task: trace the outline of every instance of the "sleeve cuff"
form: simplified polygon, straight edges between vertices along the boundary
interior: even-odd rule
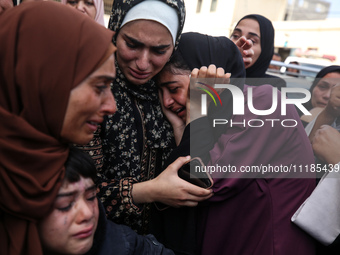
[[[122,200],[122,204],[130,213],[134,212],[137,213],[141,213],[143,207],[137,204],[134,204],[132,196],[133,183],[137,183],[137,180],[131,177],[128,178],[125,178],[121,180],[120,181],[120,195]]]

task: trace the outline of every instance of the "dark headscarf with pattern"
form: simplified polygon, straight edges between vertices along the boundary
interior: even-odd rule
[[[125,93],[131,94],[139,103],[143,113],[143,121],[145,126],[148,145],[152,148],[165,148],[170,146],[173,142],[173,138],[169,131],[171,129],[170,125],[165,119],[160,106],[158,94],[158,90],[153,80],[149,80],[146,84],[136,86],[127,80],[125,76],[121,71],[116,60],[117,73],[116,82],[119,87],[113,91],[117,104],[118,112],[108,122],[109,126],[106,126],[106,129],[119,124],[120,120],[124,118],[125,128],[124,133],[131,134],[136,132],[133,104],[136,104],[128,98]],[[109,28],[118,34],[122,23],[126,15],[130,9],[145,0],[131,0],[125,1],[119,0],[115,0],[113,5],[109,23]],[[175,46],[177,47],[184,24],[185,18],[185,6],[183,0],[158,0],[164,3],[175,9],[178,15],[179,25]],[[124,141],[120,138],[116,137],[111,139],[118,139],[120,150],[117,150],[117,158],[122,158],[122,151],[127,151],[131,152],[137,144],[134,139],[133,135],[125,137]]]

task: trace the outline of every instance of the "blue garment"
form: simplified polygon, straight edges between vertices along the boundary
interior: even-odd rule
[[[94,238],[94,242],[92,247],[90,251],[85,255],[130,255],[134,254],[139,255],[175,255],[171,250],[167,249],[160,243],[156,239],[153,235],[149,235],[145,236],[139,235],[134,231],[130,228],[124,225],[119,225],[107,219],[105,213],[104,208],[98,200],[99,206],[99,219],[97,229]]]

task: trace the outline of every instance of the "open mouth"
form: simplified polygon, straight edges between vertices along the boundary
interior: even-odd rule
[[[186,109],[184,108],[186,107],[183,107],[178,109],[174,112],[177,114],[178,114]]]
[[[94,132],[96,131],[98,127],[98,123],[93,121],[87,121],[87,123],[91,130]]]

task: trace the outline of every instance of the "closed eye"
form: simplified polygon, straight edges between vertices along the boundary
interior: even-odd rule
[[[62,207],[60,207],[56,209],[62,212],[66,212],[70,210],[74,203],[74,202],[70,203],[68,206]]]
[[[179,87],[175,87],[173,88],[168,88],[170,93],[176,93]]]

